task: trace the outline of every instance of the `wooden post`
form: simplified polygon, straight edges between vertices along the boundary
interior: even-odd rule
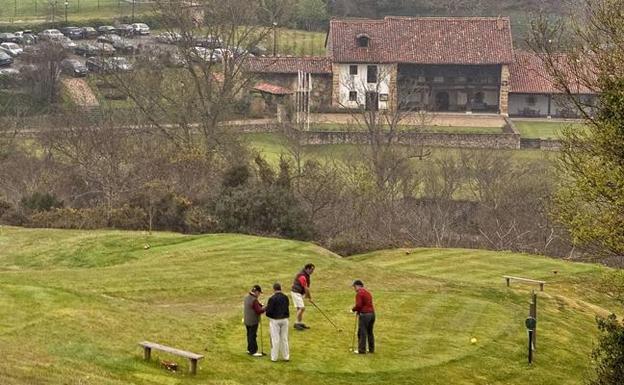
[[[195,375],[197,370],[197,359],[190,359],[190,366],[189,370],[190,374]]]
[[[507,287],[511,286],[510,285],[510,278],[505,278]]]
[[[151,348],[146,346],[144,346],[144,359],[146,360],[150,360],[151,356]]]
[[[533,292],[532,290],[532,300],[530,310],[530,317],[534,317],[537,321],[537,295],[534,290]],[[533,340],[532,338],[533,344],[533,350],[537,349],[536,348],[536,327],[533,332]]]
[[[540,283],[539,286],[540,284],[540,291],[544,291],[544,283]]]

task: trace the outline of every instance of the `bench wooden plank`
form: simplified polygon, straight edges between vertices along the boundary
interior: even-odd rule
[[[544,286],[546,283],[546,281],[537,280],[526,278],[511,276],[505,275],[502,277],[506,280],[506,284],[509,288],[511,279],[515,280],[539,284],[540,288],[540,291],[544,291]]]
[[[194,360],[202,359],[204,356],[202,355],[174,348],[159,344],[146,341],[138,343],[145,348],[155,349],[179,356]]]

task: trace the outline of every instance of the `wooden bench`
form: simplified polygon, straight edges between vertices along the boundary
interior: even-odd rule
[[[506,284],[509,288],[510,284],[510,280],[524,281],[523,282],[535,283],[539,284],[540,288],[540,291],[544,291],[544,286],[547,282],[543,281],[519,277],[509,276],[506,275],[502,277],[506,279]]]
[[[163,345],[147,341],[143,341],[138,344],[143,347],[144,351],[144,360],[150,360],[151,356],[151,350],[154,349],[158,350],[174,355],[180,356],[186,358],[190,360],[190,364],[189,371],[192,374],[196,374],[197,368],[197,362],[205,356],[202,355],[177,349]]]

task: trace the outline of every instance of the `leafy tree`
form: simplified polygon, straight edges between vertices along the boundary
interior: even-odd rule
[[[329,19],[329,15],[326,3],[322,0],[300,0],[297,4],[295,12],[295,18],[299,26],[307,30],[317,29],[325,25]]]
[[[597,345],[592,352],[592,358],[595,363],[596,376],[589,381],[589,385],[615,385],[624,383],[624,323],[616,318],[613,314],[606,318],[598,318],[597,321],[600,334],[599,340]]]

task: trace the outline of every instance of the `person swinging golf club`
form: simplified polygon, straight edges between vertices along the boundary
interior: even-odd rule
[[[353,352],[357,354],[366,354],[367,350],[367,341],[368,343],[368,353],[374,353],[375,349],[374,335],[373,331],[375,320],[375,315],[372,296],[370,292],[364,288],[364,283],[360,280],[355,280],[352,285],[356,293],[355,300],[355,305],[351,310],[356,313],[358,318],[358,349]]]
[[[315,269],[315,265],[310,263],[305,265],[303,269],[296,275],[291,290],[291,295],[297,311],[296,316],[296,321],[293,327],[298,330],[310,329],[303,321],[303,316],[305,309],[304,298],[307,298],[312,301],[310,290],[310,286],[311,282],[310,277],[313,273]]]
[[[265,312],[265,311],[258,299],[262,292],[260,285],[254,285],[248,294],[244,299],[243,308],[244,308],[243,315],[244,316],[243,320],[246,328],[247,338],[247,353],[255,357],[260,357],[265,354],[262,352],[258,352],[257,336],[258,327],[261,321],[261,314]]]

